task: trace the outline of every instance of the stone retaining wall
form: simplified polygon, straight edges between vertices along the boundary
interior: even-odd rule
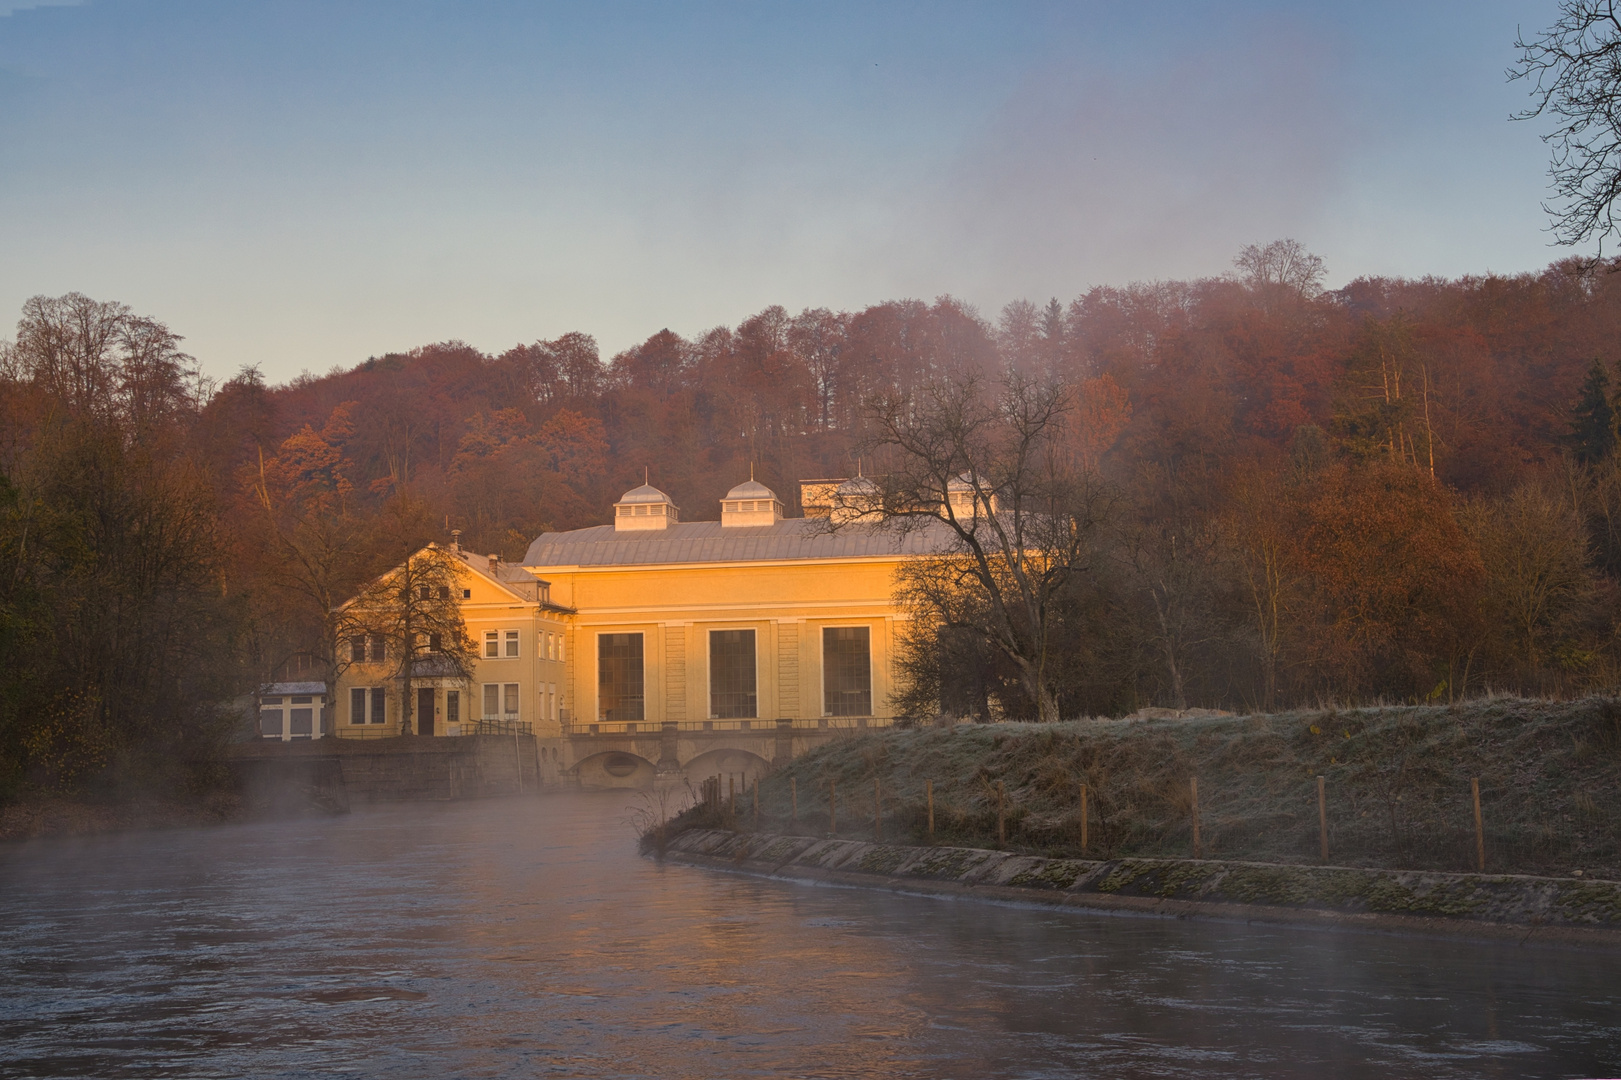
[[[693,864],[805,880],[935,894],[970,894],[1000,900],[1183,917],[1211,917],[1256,922],[1297,923],[1621,946],[1621,882],[1591,879],[1421,872],[1204,860],[1128,859],[1097,861],[1051,858],[980,849],[906,846],[799,836],[690,830],[668,842],[662,857]]]
[[[556,767],[549,761],[541,761],[532,736],[485,735],[448,738],[409,736],[371,740],[325,739],[294,742],[262,741],[233,747],[230,761],[251,803],[283,802],[307,792],[315,802],[311,809],[394,801],[441,801],[531,792],[559,784]]]

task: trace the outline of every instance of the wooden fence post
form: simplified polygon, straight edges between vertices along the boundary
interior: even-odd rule
[[[758,829],[760,814],[759,787],[760,779],[756,776],[752,787],[753,801],[753,824]]]
[[[1087,784],[1082,784],[1080,795],[1081,832],[1081,849],[1083,854],[1087,853],[1089,840],[1088,833],[1088,788]]]
[[[1006,842],[1005,833],[1005,789],[1003,781],[997,780],[997,819],[998,841],[999,846],[1005,846]]]
[[[934,805],[931,779],[926,781],[926,791],[928,834],[928,839],[932,843],[934,839],[935,828],[934,821]]]
[[[1316,777],[1318,799],[1320,834],[1320,859],[1326,863],[1329,857],[1329,846],[1326,819],[1326,801],[1325,778],[1322,774]]]
[[[727,774],[728,784],[727,811],[730,815],[735,816],[736,812],[736,779],[735,774]]]
[[[836,785],[834,781],[830,779],[829,784],[829,832],[830,836],[836,836]]]
[[[791,776],[790,780],[791,802],[791,822],[797,826],[797,779]]]
[[[1198,786],[1196,777],[1190,777],[1192,837],[1193,856],[1196,860],[1202,857],[1198,797]]]
[[[1483,822],[1481,809],[1478,777],[1471,777],[1471,783],[1477,854],[1477,869],[1482,872],[1485,870],[1485,856],[1483,830]]]
[[[882,838],[881,829],[881,781],[875,776],[874,786],[875,808],[875,820],[874,824],[875,842],[881,842]]]

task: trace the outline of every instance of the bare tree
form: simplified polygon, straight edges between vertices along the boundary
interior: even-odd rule
[[[1044,722],[1061,718],[1051,678],[1053,640],[1059,600],[1072,583],[1090,570],[1091,538],[1107,502],[1098,483],[1074,464],[1064,432],[1073,397],[1064,385],[1038,385],[1012,373],[992,385],[978,375],[968,374],[926,384],[911,394],[893,393],[874,398],[869,407],[870,434],[861,448],[885,467],[866,489],[843,491],[829,520],[835,529],[850,521],[867,522],[904,534],[924,532],[934,550],[903,572],[900,590],[911,607],[929,609],[944,630],[976,634],[1013,666],[1034,714]]]
[[[414,733],[411,686],[414,678],[427,677],[469,680],[476,653],[460,613],[461,577],[466,571],[459,556],[432,543],[407,557],[398,567],[374,580],[343,608],[339,633],[354,639],[381,639],[401,696],[401,734]]]
[[[1552,150],[1549,171],[1553,200],[1543,208],[1552,218],[1551,230],[1559,244],[1570,246],[1598,239],[1598,256],[1602,258],[1604,241],[1616,232],[1615,200],[1621,195],[1621,22],[1614,0],[1560,0],[1558,17],[1547,31],[1529,40],[1517,34],[1518,62],[1508,70],[1509,79],[1529,81],[1533,105],[1512,117],[1523,121],[1545,116],[1554,118],[1554,129],[1541,137]]]
[[[1296,240],[1286,238],[1274,241],[1263,246],[1247,245],[1233,261],[1246,285],[1256,289],[1283,288],[1304,297],[1316,296],[1321,290],[1326,267],[1322,257],[1310,253]]]
[[[1589,566],[1589,542],[1577,509],[1569,498],[1534,481],[1520,485],[1505,498],[1468,502],[1460,516],[1465,531],[1479,548],[1487,573],[1486,605],[1491,624],[1509,641],[1508,655],[1515,657],[1533,679],[1539,677],[1550,654],[1573,636],[1574,623],[1597,585]],[[1545,685],[1537,688],[1546,694],[1551,688]]]
[[[291,602],[278,610],[280,646],[313,655],[322,666],[329,702],[335,702],[336,682],[352,661],[345,638],[352,630],[352,619],[340,602],[354,590],[370,555],[361,521],[346,506],[341,487],[347,483],[338,470],[334,490],[311,490],[316,484],[287,484],[278,474],[279,457],[267,465],[262,456],[250,488],[257,507],[262,513],[264,552],[257,569],[273,592]]]
[[[1159,514],[1137,523],[1125,533],[1122,546],[1130,577],[1151,603],[1153,615],[1151,633],[1164,665],[1166,679],[1164,703],[1177,710],[1188,708],[1186,688],[1189,654],[1209,639],[1213,622],[1210,602],[1217,533],[1185,511],[1185,507],[1172,505]]]
[[[179,349],[180,337],[155,320],[134,314],[128,306],[117,302],[98,302],[78,292],[56,297],[35,296],[25,302],[15,344],[0,351],[0,376],[31,382],[47,394],[53,405],[75,418],[95,423],[116,425],[131,438],[142,441],[175,416],[196,410],[196,394],[207,390],[194,359]]]

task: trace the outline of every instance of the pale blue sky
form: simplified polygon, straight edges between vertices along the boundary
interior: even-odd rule
[[[1091,285],[1223,273],[1241,245],[1293,235],[1328,261],[1331,285],[1365,274],[1421,276],[1533,270],[1560,256],[1543,229],[1546,157],[1537,126],[1507,122],[1526,96],[1503,79],[1518,24],[1533,32],[1551,20],[1554,3],[960,3],[222,3],[137,0],[31,7],[0,1],[0,327],[9,327],[26,296],[79,290],[166,320],[214,375],[257,363],[274,381],[449,337],[492,350],[577,329],[597,335],[608,354],[665,327],[690,335],[768,306],[854,308],[889,298],[958,295],[992,318],[1010,298],[1071,298]]]

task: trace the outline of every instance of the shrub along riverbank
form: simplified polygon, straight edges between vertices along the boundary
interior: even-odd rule
[[[832,784],[838,836],[872,840],[879,806],[882,838],[889,842],[1006,848],[1052,856],[1105,858],[1188,856],[1193,846],[1193,784],[1197,780],[1201,852],[1205,858],[1292,863],[1321,862],[1317,776],[1323,776],[1330,863],[1340,866],[1452,871],[1476,870],[1477,848],[1471,779],[1478,779],[1487,871],[1621,877],[1621,700],[1608,697],[1561,702],[1500,698],[1447,706],[1355,709],[1190,719],[1073,721],[1054,725],[1000,724],[872,732],[827,745],[763,779],[757,793],[739,794],[735,811],[723,803],[693,807],[645,839],[654,848],[688,828],[717,826],[822,835],[829,831],[829,789]],[[1087,846],[1082,851],[1082,785],[1087,793]],[[927,785],[932,784],[935,829],[929,836]],[[1003,835],[998,837],[999,785]]]

